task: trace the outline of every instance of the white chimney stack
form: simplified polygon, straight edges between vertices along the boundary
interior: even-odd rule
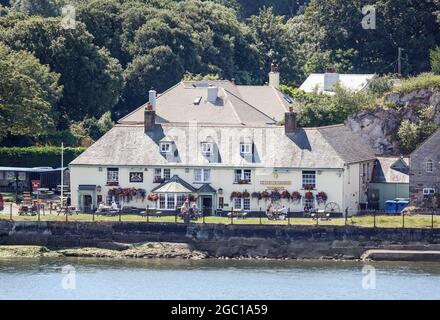
[[[209,86],[207,89],[207,98],[208,102],[213,103],[215,103],[217,101],[218,95],[218,87],[214,86]]]
[[[149,101],[152,107],[152,110],[155,111],[156,111],[156,98],[157,94],[155,90],[150,90],[149,93]]]
[[[330,91],[330,92],[334,91],[335,86],[339,81],[339,75],[334,68],[328,67],[330,68],[327,68],[325,73],[324,76],[324,91]]]
[[[271,70],[269,74],[269,86],[271,86],[275,88],[279,88],[280,82],[280,76],[277,65],[272,63],[271,66]]]

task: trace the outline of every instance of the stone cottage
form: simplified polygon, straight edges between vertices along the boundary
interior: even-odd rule
[[[438,130],[418,148],[410,155],[410,195],[411,205],[418,206],[429,206],[433,205],[436,207],[440,207],[440,199],[439,195],[440,187],[440,130]]]

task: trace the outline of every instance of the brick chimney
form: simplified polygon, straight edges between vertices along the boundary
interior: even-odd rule
[[[153,105],[149,102],[146,107],[144,111],[144,129],[145,133],[148,133],[152,131],[154,127],[155,123],[155,116],[156,114],[154,109],[153,111]]]
[[[298,129],[297,122],[297,114],[294,112],[292,107],[290,107],[288,112],[285,113],[285,134],[288,134],[293,133]]]

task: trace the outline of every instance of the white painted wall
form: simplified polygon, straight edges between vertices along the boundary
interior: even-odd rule
[[[229,195],[234,191],[260,192],[270,189],[287,190],[291,193],[298,190],[303,196],[305,192],[302,188],[302,169],[277,169],[275,175],[272,170],[268,172],[258,169],[252,169],[252,184],[234,184],[234,168],[211,168],[211,186],[217,190],[222,187],[224,200],[230,206],[223,209],[228,210],[233,205]],[[355,212],[359,201],[359,164],[354,164],[344,170],[340,169],[327,169],[317,170],[316,180],[317,188],[312,192],[315,194],[320,191],[326,192],[328,196],[328,202],[336,202],[342,210],[348,205],[351,212]],[[115,186],[106,186],[107,167],[89,166],[71,166],[71,198],[73,206],[79,207],[78,196],[78,185],[101,185],[101,192],[95,195],[101,194],[104,200],[109,190]],[[144,188],[148,193],[159,184],[153,183],[154,167],[126,167],[119,167],[119,183],[121,188]],[[197,188],[202,185],[194,182],[194,168],[166,167],[171,169],[171,176],[177,175]],[[129,183],[129,172],[140,172],[144,172],[144,183]],[[265,209],[270,202],[251,198],[251,210]],[[302,211],[303,207],[302,203],[296,203],[282,199],[281,203],[295,212]],[[126,204],[144,209],[147,205],[151,207],[156,205],[146,200],[137,199]],[[264,181],[269,181],[272,185],[265,185]],[[219,194],[213,203],[218,203]],[[274,182],[282,184],[275,187]],[[325,208],[321,204],[318,208]]]

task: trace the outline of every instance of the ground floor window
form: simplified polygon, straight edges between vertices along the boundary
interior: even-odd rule
[[[250,198],[234,198],[234,209],[237,210],[244,210],[249,211],[250,209]]]
[[[185,200],[185,195],[181,194],[159,194],[158,204],[159,208],[159,209],[168,210],[175,210],[177,206],[178,207],[182,206]]]
[[[113,201],[117,204],[119,205],[120,201],[119,202],[119,197],[117,196],[106,196],[106,202],[105,202],[107,206],[110,206],[111,205]]]

